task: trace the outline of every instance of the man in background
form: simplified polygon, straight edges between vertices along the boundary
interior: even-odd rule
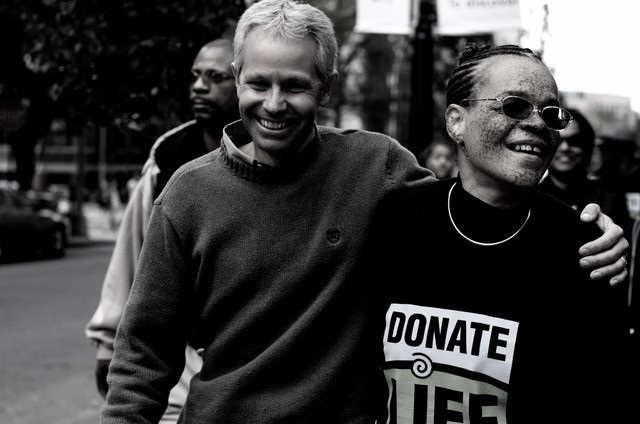
[[[232,39],[221,38],[205,44],[196,55],[191,70],[190,100],[195,119],[187,122],[165,133],[154,143],[148,159],[143,168],[141,177],[134,188],[126,207],[103,284],[100,300],[97,309],[85,329],[86,336],[97,345],[97,358],[96,375],[98,391],[105,398],[108,390],[106,378],[113,353],[113,341],[133,280],[154,200],[158,196],[173,173],[182,165],[219,147],[223,127],[239,118],[237,93],[231,67],[233,59]],[[200,369],[202,361],[193,348],[187,345],[185,369],[177,385],[171,390],[168,405],[161,422],[166,423],[176,422],[187,394],[190,378]]]

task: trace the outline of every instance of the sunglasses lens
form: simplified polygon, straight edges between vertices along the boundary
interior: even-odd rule
[[[574,147],[578,147],[583,148],[586,143],[579,134],[578,134],[567,137],[563,137],[561,138],[563,142],[566,142],[569,146]]]
[[[502,100],[502,104],[503,112],[506,116],[516,119],[521,120],[526,119],[530,116],[533,111],[534,106],[528,101],[524,99],[518,97],[508,96]]]
[[[569,112],[559,107],[554,106],[550,106],[544,108],[542,112],[542,117],[547,126],[552,129],[559,130],[566,128],[569,124],[571,120],[571,116]]]

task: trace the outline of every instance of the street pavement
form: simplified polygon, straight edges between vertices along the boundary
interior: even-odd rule
[[[58,259],[29,258],[0,263],[0,382],[0,424],[95,424],[99,422],[99,409],[103,401],[96,390],[94,377],[95,349],[84,336],[84,327],[97,305],[102,281],[114,243],[108,240],[105,233],[105,240],[75,240],[69,248],[65,257]]]

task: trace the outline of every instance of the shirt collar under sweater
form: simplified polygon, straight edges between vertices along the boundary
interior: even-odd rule
[[[244,134],[240,134],[240,130],[236,135],[240,136],[239,142],[236,146],[227,133],[227,128],[237,125],[243,121],[239,120],[225,126],[223,130],[223,135],[222,140],[226,148],[229,155],[234,158],[250,164],[255,163],[248,155],[237,147],[252,142],[253,140],[246,141],[244,138]],[[299,148],[298,151],[301,152],[308,146],[317,134],[317,128],[315,125],[313,130]],[[235,132],[232,128],[230,131]],[[248,132],[244,131],[248,136]],[[244,129],[243,124],[242,127]]]
[[[224,127],[221,146],[221,156],[226,166],[232,170],[235,174],[243,178],[258,182],[271,182],[293,176],[305,169],[317,150],[320,138],[316,126],[307,139],[299,149],[299,156],[295,161],[276,168],[254,161],[237,147],[252,142],[251,137],[240,119]]]

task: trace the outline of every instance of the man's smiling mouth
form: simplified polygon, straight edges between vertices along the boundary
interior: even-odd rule
[[[258,121],[260,125],[267,129],[272,130],[279,130],[284,128],[288,125],[285,121],[275,121],[267,120],[259,117]]]

